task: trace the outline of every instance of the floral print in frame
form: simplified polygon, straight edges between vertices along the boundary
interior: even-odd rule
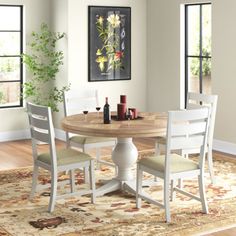
[[[131,7],[113,7],[93,6],[89,6],[89,67],[89,81],[99,81],[122,80],[127,80],[131,79]]]

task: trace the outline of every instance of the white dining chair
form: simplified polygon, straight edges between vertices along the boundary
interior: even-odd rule
[[[204,213],[208,213],[208,209],[206,200],[204,182],[204,172],[205,154],[206,150],[209,121],[209,115],[210,113],[208,108],[199,109],[180,111],[172,111],[168,112],[168,119],[166,141],[167,139],[165,155],[147,157],[140,160],[137,164],[137,178],[136,201],[137,208],[141,208],[141,198],[160,207],[165,208],[165,215],[167,223],[171,221],[170,206],[170,199],[173,199],[173,192],[176,191],[201,202],[202,206],[202,210]],[[164,201],[162,202],[156,200],[150,197],[142,188],[142,180],[143,172],[146,172],[164,180]],[[200,196],[197,196],[183,190],[174,185],[175,180],[182,178],[191,178],[198,177],[199,189]],[[193,161],[175,153],[174,151],[183,149],[195,149],[199,150],[199,157],[198,162]],[[170,188],[170,183],[171,185],[171,191]]]
[[[95,201],[95,190],[94,167],[94,162],[93,158],[89,155],[85,153],[69,148],[58,150],[56,150],[55,146],[55,142],[54,131],[51,112],[51,108],[49,107],[41,106],[30,103],[27,103],[27,111],[29,120],[31,137],[32,141],[33,163],[34,164],[33,171],[33,175],[32,188],[30,198],[32,199],[36,191],[46,188],[51,187],[50,196],[50,200],[48,208],[48,211],[51,212],[54,210],[56,200],[62,198],[70,196],[91,194],[91,202],[94,203]],[[74,170],[78,168],[85,168],[89,169],[90,177],[90,182],[89,189],[86,189],[75,191],[75,183]],[[70,180],[66,182],[60,182],[60,184],[70,183],[70,192],[60,195],[57,194],[57,187],[59,184],[57,179],[59,172],[64,172],[68,171],[70,175]],[[51,174],[51,184],[49,185],[37,185],[37,181],[39,173],[39,167],[48,170]],[[49,145],[49,153],[39,153],[38,148],[37,141],[45,143]]]
[[[81,113],[85,110],[89,112],[95,112],[98,105],[98,90],[94,89],[82,89],[80,90],[71,90],[64,92],[64,115],[67,116],[76,114]],[[112,163],[104,160],[101,160],[100,155],[100,149],[104,147],[114,146],[116,143],[116,138],[97,137],[78,135],[66,132],[66,141],[68,147],[76,147],[82,149],[84,153],[90,149],[95,148],[96,150],[97,169],[100,169],[100,164],[103,164],[114,167],[116,166]]]
[[[207,144],[207,150],[206,148],[207,155],[208,167],[210,175],[211,181],[214,185],[215,184],[215,180],[213,164],[213,157],[212,153],[213,139],[214,130],[216,113],[217,104],[218,96],[216,95],[211,95],[195,93],[189,92],[187,95],[187,102],[186,109],[197,109],[202,107],[205,106],[210,108],[210,121],[208,137]],[[166,138],[164,137],[156,137],[155,150],[156,155],[160,155],[161,151],[165,149],[164,148],[166,144]],[[188,150],[190,149],[186,150],[182,150],[182,154],[184,154],[187,158],[188,156],[188,152],[193,153],[194,153],[194,150]]]

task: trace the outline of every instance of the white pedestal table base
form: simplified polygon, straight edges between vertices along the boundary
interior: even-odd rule
[[[123,190],[127,190],[133,193],[135,193],[136,184],[136,180],[133,175],[132,168],[136,163],[137,161],[138,156],[138,152],[136,147],[133,143],[131,138],[117,138],[117,143],[112,153],[112,158],[113,162],[117,165],[118,170],[118,174],[117,177],[109,181],[101,187],[96,190],[96,196],[101,196],[107,193],[115,191],[120,189]]]

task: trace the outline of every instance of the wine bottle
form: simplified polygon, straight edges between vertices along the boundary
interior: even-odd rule
[[[104,124],[110,124],[111,122],[111,118],[110,105],[108,103],[108,97],[106,97],[105,100],[105,104],[103,109],[104,119]]]

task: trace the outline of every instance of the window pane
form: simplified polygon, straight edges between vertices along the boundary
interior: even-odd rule
[[[188,58],[188,91],[190,92],[194,92],[199,93],[200,90],[199,85],[199,74],[200,62],[199,58]]]
[[[0,30],[20,30],[20,7],[14,7],[4,6],[0,6]]]
[[[19,55],[20,53],[20,33],[16,32],[0,32],[0,55]]]
[[[193,55],[198,56],[199,54],[199,49],[200,31],[199,23],[200,11],[200,7],[198,6],[188,6],[188,24],[187,22],[188,28],[187,27],[188,33],[188,55]]]
[[[210,56],[211,54],[211,5],[203,5],[202,8],[202,43],[203,46],[202,53],[205,56]]]
[[[211,86],[212,88],[211,79],[211,59],[203,59],[203,77],[202,75],[203,83],[203,91],[201,91],[205,94],[211,94]]]
[[[13,80],[20,80],[20,58],[10,57],[0,57],[0,81]]]
[[[13,82],[11,83],[0,83],[0,103],[1,107],[7,106],[11,106],[20,105],[20,83],[18,82]]]

